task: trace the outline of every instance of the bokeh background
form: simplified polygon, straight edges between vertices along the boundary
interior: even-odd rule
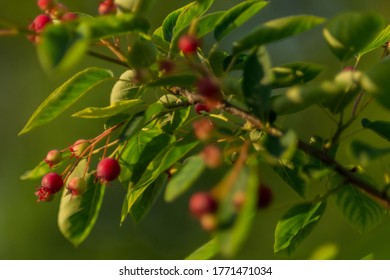
[[[75,248],[63,238],[57,227],[58,200],[48,204],[36,204],[33,193],[38,182],[20,181],[20,175],[40,161],[49,149],[66,147],[79,138],[91,138],[101,131],[102,123],[98,121],[76,120],[68,117],[74,112],[87,106],[105,106],[109,101],[110,86],[102,86],[90,93],[62,116],[50,124],[19,137],[18,133],[37,106],[58,86],[73,73],[56,76],[50,76],[41,69],[37,59],[34,47],[25,37],[0,37],[0,234],[0,259],[182,259],[210,238],[187,213],[188,195],[169,205],[161,199],[141,224],[135,226],[129,218],[124,225],[119,226],[120,213],[124,190],[117,185],[112,185],[106,194],[99,219],[90,236],[80,247]],[[390,259],[390,219],[386,218],[376,229],[363,236],[358,234],[343,218],[331,200],[323,220],[292,257],[298,259],[311,258],[321,248],[333,253],[336,259],[359,259],[369,255],[379,259]],[[378,11],[390,22],[390,2],[386,0],[329,0],[325,1],[301,0],[271,0],[269,5],[249,22],[226,39],[222,44],[229,50],[233,40],[262,22],[272,18],[295,14],[313,14],[326,17],[331,17],[344,11]],[[264,170],[265,181],[274,188],[275,200],[271,208],[258,214],[250,236],[237,256],[238,259],[279,259],[273,253],[273,233],[277,220],[294,203],[301,199],[269,170]],[[321,78],[333,75],[341,67],[328,50],[318,28],[294,39],[271,44],[269,48],[274,65],[301,60],[327,64],[328,68]],[[332,132],[333,125],[319,109],[308,109],[300,114],[281,119],[282,124],[292,126],[304,137],[309,137],[309,132],[325,136]],[[39,12],[34,0],[7,1],[0,0],[0,18],[26,26]],[[155,28],[171,10],[190,2],[173,0],[157,0],[148,14]],[[72,11],[97,14],[98,0],[62,0]],[[363,137],[367,142],[382,146],[389,145],[374,135],[360,130],[357,124],[348,131],[353,133],[353,137]],[[389,119],[389,113],[375,103],[365,112],[372,119]],[[383,171],[390,168],[388,156],[369,168],[381,183]],[[215,0],[214,10],[221,10],[241,2],[230,0]],[[363,68],[380,59],[380,52],[374,52],[361,63]],[[87,57],[81,62],[80,69],[90,65],[108,67],[103,63]],[[339,157],[347,163],[351,160],[345,145],[341,149]],[[123,70],[109,65],[118,74]],[[313,184],[313,194],[318,186]]]

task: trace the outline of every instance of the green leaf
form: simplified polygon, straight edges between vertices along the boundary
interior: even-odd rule
[[[378,34],[385,26],[385,22],[383,18],[374,13],[364,13],[348,12],[335,17],[327,24],[323,32],[325,38],[329,46],[338,59],[342,61],[346,61],[363,50],[375,39]]]
[[[70,153],[71,152],[67,151],[62,153],[62,161],[52,168],[50,168],[48,164],[43,160],[35,167],[31,170],[26,171],[25,173],[21,175],[20,179],[23,180],[33,180],[40,179],[46,174],[58,168],[68,161],[66,160],[70,155]]]
[[[58,225],[61,232],[64,236],[67,239],[75,246],[79,245],[87,238],[96,222],[102,203],[106,187],[106,186],[98,182],[95,182],[95,176],[88,174],[86,178],[88,187],[86,192],[82,195],[73,197],[66,195],[68,189],[64,189],[60,204],[58,216]],[[83,175],[85,165],[85,161],[78,164],[78,166],[69,178],[69,179],[74,177]]]
[[[308,82],[317,77],[325,68],[321,65],[303,62],[294,62],[296,63],[291,63],[272,68],[272,72],[274,78],[272,82],[272,88],[290,87],[290,86],[298,84],[303,84]]]
[[[228,10],[215,27],[214,38],[219,41],[233,30],[243,24],[269,3],[268,1],[260,0],[253,1],[245,1],[235,6]]]
[[[228,196],[219,204],[218,216],[221,222],[227,224],[233,217],[234,221],[233,224],[229,227],[225,229],[220,229],[217,234],[218,241],[221,247],[221,253],[227,256],[234,256],[248,235],[254,218],[256,213],[257,205],[257,194],[259,182],[256,169],[251,167],[243,167],[232,186],[232,190]],[[237,210],[234,207],[234,195],[240,192],[244,193],[245,197],[245,201],[236,215]]]
[[[196,0],[185,7],[178,17],[173,30],[173,40],[171,41],[176,41],[175,36],[177,37],[180,32],[189,25],[192,21],[197,19],[201,17],[210,7],[214,1],[215,0]]]
[[[268,134],[262,139],[262,143],[265,150],[270,161],[276,163],[281,160],[288,161],[292,158],[295,153],[297,145],[297,137],[296,133],[292,130],[288,130],[282,137],[276,137],[272,135]]]
[[[390,152],[390,148],[377,148],[367,144],[359,140],[355,140],[351,142],[351,146],[350,146],[352,154],[359,162],[361,166],[366,166],[372,161],[378,158],[380,158]]]
[[[175,131],[183,125],[186,121],[187,120],[191,110],[191,107],[186,107],[175,111],[164,116],[164,122],[161,121],[162,128],[164,132],[171,134],[175,133]]]
[[[243,38],[234,44],[233,49],[233,53],[237,54],[246,50],[248,50],[256,46],[267,44],[276,41],[307,31],[324,22],[324,18],[308,15],[296,15],[277,19],[264,23],[251,32]]]
[[[172,42],[171,41],[173,37],[173,31],[176,25],[176,23],[181,13],[193,5],[195,4],[192,2],[170,13],[164,20],[162,24],[162,27],[163,39],[168,42]]]
[[[388,78],[388,74],[390,70],[390,59],[386,59],[381,62],[375,65],[367,74],[368,78],[362,80],[362,86],[368,93],[373,94],[376,99],[380,104],[390,110],[390,84]]]
[[[58,25],[49,25],[40,36],[40,41],[37,47],[38,57],[43,68],[47,71],[58,71],[56,72],[66,71],[79,62],[87,50],[89,46],[91,36],[91,32],[89,28],[86,24],[81,24],[78,26],[66,24],[60,24]]]
[[[112,72],[108,70],[99,68],[88,68],[78,73],[63,84],[52,93],[46,99],[36,110],[30,118],[25,126],[19,134],[20,135],[49,122],[58,116],[80,98],[87,92],[102,82],[109,80],[113,77]]]
[[[210,259],[219,253],[219,245],[215,237],[214,239],[212,239],[208,242],[203,245],[184,259],[188,260],[206,260]]]
[[[285,162],[281,161],[273,167],[274,171],[295,191],[302,197],[304,198],[306,193],[306,183],[300,175],[300,167],[304,165],[305,161],[304,154],[301,152],[297,151],[291,160],[292,161]]]
[[[275,232],[275,237],[274,250],[275,254],[287,255],[291,255],[302,241],[309,235],[324,214],[326,207],[326,200],[314,203],[305,203],[294,206],[287,211],[279,221],[277,224]]]
[[[385,213],[385,209],[380,205],[369,197],[360,191],[355,187],[349,184],[345,184],[341,178],[336,179],[338,180],[331,183],[335,186],[340,188],[334,195],[337,207],[338,207],[345,218],[350,224],[362,234],[366,233],[375,227],[383,220]]]
[[[153,205],[161,192],[165,187],[167,183],[167,174],[160,174],[158,178],[151,184],[142,188],[134,189],[129,189],[128,200],[128,205],[130,205],[130,213],[135,223],[139,223],[146,215],[150,210]]]
[[[146,86],[151,87],[159,87],[180,86],[193,86],[198,78],[195,75],[191,74],[178,74],[176,75],[170,75],[161,77],[158,79],[154,81],[152,81],[146,84]]]
[[[145,68],[146,68],[152,65],[156,61],[157,57],[157,50],[155,46],[151,41],[145,40],[138,40],[132,44],[131,48],[128,53],[128,62],[131,67],[136,69]]]
[[[144,103],[141,99],[134,99],[132,100],[126,100],[120,101],[109,106],[101,108],[97,107],[90,107],[83,109],[83,110],[73,114],[72,117],[92,119],[97,118],[102,118],[111,117],[115,115],[119,114],[130,109],[132,109],[133,114],[138,113],[138,111],[144,111],[148,105]],[[143,106],[136,106],[141,105]]]
[[[381,137],[390,142],[390,122],[386,121],[371,121],[365,118],[361,120],[361,122],[363,127],[371,130]]]
[[[188,190],[192,185],[198,178],[202,173],[205,168],[204,160],[198,154],[197,156],[193,156],[186,159],[184,166],[178,171],[173,176],[169,182],[165,191],[165,199],[167,202],[171,202]]]
[[[390,41],[390,25],[389,25],[381,31],[371,43],[362,50],[359,54],[359,56],[361,56],[373,50],[383,46],[389,41]]]
[[[260,47],[248,57],[245,63],[242,83],[242,87],[244,94],[245,101],[250,110],[253,114],[257,116],[261,119],[264,119],[269,109],[270,103],[271,88],[270,84],[273,78],[272,76],[270,59],[266,50],[265,47]]]

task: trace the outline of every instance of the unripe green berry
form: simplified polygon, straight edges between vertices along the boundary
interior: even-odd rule
[[[88,141],[83,139],[79,139],[71,146],[70,151],[75,157],[79,158],[83,153],[89,146],[89,142]]]
[[[62,153],[60,151],[56,150],[53,150],[49,151],[45,158],[45,161],[49,166],[51,168],[57,164],[61,162],[62,158]]]

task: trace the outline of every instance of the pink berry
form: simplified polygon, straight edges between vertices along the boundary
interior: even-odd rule
[[[186,34],[188,35],[184,35],[179,39],[178,44],[179,49],[185,54],[192,54],[196,52],[198,47],[199,47],[199,41],[194,35]]]
[[[41,183],[41,187],[45,190],[51,194],[58,193],[56,192],[60,191],[63,186],[63,181],[62,177],[58,174],[54,172],[53,172],[46,174],[42,179]]]
[[[189,203],[189,208],[190,212],[194,217],[199,218],[207,214],[211,214],[216,212],[217,208],[217,203],[215,199],[208,193],[204,192],[197,192],[191,196]]]
[[[210,77],[204,77],[200,79],[199,79],[196,85],[197,87],[198,92],[201,96],[205,98],[206,105],[210,108],[208,109],[213,109],[219,105],[222,101],[222,95],[220,87],[220,85],[217,79]]]
[[[57,164],[61,162],[62,158],[62,155],[60,151],[56,150],[53,150],[49,151],[45,158],[45,161],[49,166],[51,168]]]
[[[29,29],[36,32],[37,33],[39,33],[43,31],[47,24],[49,24],[53,21],[52,20],[48,15],[44,14],[40,14],[35,18],[31,24],[30,23]]]
[[[78,19],[78,15],[74,13],[70,12],[68,12],[64,14],[61,19],[63,21],[70,21]]]
[[[261,184],[258,190],[258,198],[257,205],[259,209],[263,209],[268,207],[271,203],[273,199],[273,193],[271,189],[267,186],[263,184]]]
[[[194,133],[197,138],[202,141],[206,141],[212,138],[213,136],[214,130],[214,126],[212,122],[207,118],[202,118],[202,119],[195,121],[194,121],[192,125],[193,125]]]
[[[213,169],[218,167],[221,166],[222,162],[222,153],[221,149],[217,146],[213,145],[207,145],[203,151],[202,150],[201,156],[206,166]]]
[[[195,110],[197,114],[202,114],[202,112],[210,112],[210,108],[205,104],[201,103],[197,103],[195,106]]]
[[[77,196],[81,195],[85,193],[87,189],[87,182],[81,177],[73,177],[69,182],[67,188],[69,192],[73,196]]]
[[[105,0],[99,4],[98,11],[100,15],[104,15],[111,14],[116,12],[116,6],[113,0]]]
[[[89,144],[88,140],[83,139],[79,139],[71,146],[70,151],[74,156],[78,158],[83,155],[83,152],[88,148]]]
[[[55,7],[57,3],[55,2],[57,1],[51,0],[39,0],[37,1],[37,5],[42,11],[46,11],[51,9]]]
[[[98,164],[96,172],[97,172],[97,177],[101,182],[106,183],[114,180],[119,176],[121,169],[119,164],[117,160],[112,158],[106,158],[102,160],[101,160]]]

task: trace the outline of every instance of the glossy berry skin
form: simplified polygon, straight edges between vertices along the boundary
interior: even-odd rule
[[[189,203],[189,209],[191,214],[195,217],[199,219],[203,216],[207,214],[211,214],[216,212],[217,208],[217,203],[216,201],[209,193],[205,192],[197,192],[191,196]]]
[[[98,11],[100,15],[104,15],[111,14],[116,12],[116,6],[113,0],[105,0],[99,4]]]
[[[195,106],[195,110],[197,114],[202,114],[202,112],[206,112],[206,113],[210,112],[210,108],[205,104],[201,103],[197,103]]]
[[[96,174],[99,180],[104,183],[109,182],[114,180],[119,176],[121,169],[119,164],[117,160],[112,158],[105,158],[99,162],[97,167]]]
[[[39,0],[37,1],[37,5],[42,11],[46,11],[51,9],[55,7],[57,3],[56,2],[55,0]]]
[[[266,208],[272,203],[273,197],[273,193],[271,189],[268,186],[261,184],[259,188],[258,189],[258,199],[257,203],[258,209],[262,209]]]
[[[43,31],[47,24],[53,23],[52,22],[52,20],[48,15],[44,14],[40,14],[35,18],[31,24],[30,23],[29,29],[37,33],[39,33]]]
[[[57,164],[61,162],[62,158],[62,155],[60,151],[56,150],[53,150],[49,151],[45,158],[45,161],[49,166],[51,168]]]
[[[87,189],[87,182],[81,177],[73,177],[69,182],[67,188],[69,192],[72,196],[77,196],[81,195],[85,193]]]
[[[182,54],[194,54],[199,46],[199,41],[195,36],[187,34],[179,38],[178,45],[179,49],[184,53]]]
[[[42,188],[51,194],[54,194],[60,191],[64,184],[62,177],[58,174],[54,172],[53,172],[46,174],[42,179],[41,184],[41,188]]]

